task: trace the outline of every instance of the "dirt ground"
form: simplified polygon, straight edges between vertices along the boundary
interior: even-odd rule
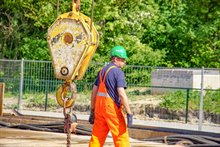
[[[161,101],[161,99],[152,97],[144,98],[143,97],[134,101],[129,101],[130,106],[132,111],[135,115],[134,118],[142,119],[146,119],[145,115],[144,117],[145,106],[147,105],[158,106]],[[84,102],[76,101],[74,105],[73,110],[76,112],[74,113],[84,114],[88,114],[90,113],[90,109],[89,102]],[[14,97],[6,97],[3,102],[4,106],[3,105],[4,109],[11,109],[16,108],[18,103],[18,99]],[[42,107],[32,106],[30,108],[26,99],[21,101],[22,107],[23,110],[42,111],[46,110],[45,109],[42,105]],[[61,108],[57,103],[57,107],[51,108],[47,108],[47,111],[63,112],[62,106]]]
[[[132,100],[129,100],[130,107],[132,112],[134,115],[134,119],[144,120],[163,121],[184,122],[185,122],[185,111],[171,112],[165,109],[161,109],[158,104],[163,100],[159,97],[148,96],[146,97],[142,95],[141,96]],[[90,103],[87,97],[87,101],[81,99],[86,99],[82,97],[81,97],[77,99],[74,105],[73,110],[75,114],[87,114],[87,116],[90,112]],[[44,104],[39,107],[40,106],[33,106],[34,102],[31,106],[28,103],[28,98],[24,98],[21,102],[22,105],[21,110],[40,111],[45,111],[45,109]],[[4,104],[4,109],[12,109],[17,108],[18,100],[18,98],[12,97],[5,97],[3,102]],[[190,123],[197,124],[198,122],[197,112],[189,111],[188,118],[188,123]],[[56,103],[55,96],[51,96],[55,98],[54,99],[55,107],[48,107],[46,111],[55,112],[63,112],[63,111],[62,107],[57,104]],[[211,118],[207,118],[204,122],[206,124],[210,124],[212,125],[219,124],[212,121],[211,122]],[[41,100],[44,101],[44,99]]]
[[[138,98],[140,99],[133,100],[131,101],[130,99],[129,103],[131,110],[134,116],[133,117],[134,119],[145,120],[167,121],[169,121],[169,118],[163,119],[162,119],[154,112],[149,112],[152,114],[146,114],[146,108],[150,107],[153,108],[157,107],[161,101],[161,99],[160,98],[150,97],[145,98],[143,97]],[[87,114],[87,116],[90,112],[90,103],[88,102],[82,102],[79,100],[80,101],[76,101],[74,105],[73,110],[75,114]],[[4,109],[12,109],[17,108],[18,100],[17,98],[10,97],[6,97],[3,102],[4,104]],[[43,106],[40,107],[31,105],[33,106],[28,105],[28,101],[29,100],[25,99],[21,101],[22,106],[21,109],[22,110],[35,111],[45,111],[45,107]],[[55,107],[48,107],[46,111],[57,112],[63,112],[63,108],[57,104],[57,106]],[[184,122],[184,118],[183,116],[181,120],[175,119],[171,120],[176,122],[180,121]],[[193,119],[189,120],[192,122],[196,122],[198,120],[191,120]],[[162,112],[165,113],[167,112]]]
[[[41,132],[37,131],[25,130],[6,128],[0,128],[0,146],[3,147],[54,147],[66,147],[66,134],[57,133],[49,132]],[[130,139],[131,147],[184,147],[181,145],[168,145],[160,143],[152,142],[141,141],[133,139]],[[76,135],[72,134],[70,144],[71,142],[71,146],[83,147],[87,147],[89,143],[90,137],[91,136]],[[107,138],[104,146],[107,147],[114,147],[113,143],[112,138]]]

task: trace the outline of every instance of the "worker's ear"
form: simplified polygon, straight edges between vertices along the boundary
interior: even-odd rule
[[[112,56],[114,57],[111,57],[112,62],[113,61],[116,61],[116,57]]]
[[[115,57],[115,61],[117,61],[117,62],[122,60],[118,57]]]

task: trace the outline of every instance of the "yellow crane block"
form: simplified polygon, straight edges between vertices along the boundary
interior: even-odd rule
[[[59,86],[59,87],[56,93],[56,99],[58,104],[63,107],[68,108],[72,106],[73,105],[74,105],[76,97],[76,87],[75,83],[66,83],[64,84]],[[64,107],[64,105],[64,98],[66,98],[66,102]]]
[[[83,77],[86,71],[93,56],[98,46],[98,42],[99,36],[97,31],[95,27],[94,26],[93,24],[91,29],[90,27],[91,21],[91,19],[90,18],[81,13],[80,12],[80,16],[82,16],[84,20],[85,20],[91,31],[90,34],[91,32],[91,41],[88,49],[83,59],[81,66],[78,71],[77,77],[76,78],[77,80],[81,80]]]
[[[68,92],[69,89],[71,89],[70,84],[72,80],[81,80],[83,77],[96,50],[98,46],[99,35],[93,24],[91,26],[91,19],[83,14],[76,10],[76,4],[73,2],[72,11],[67,13],[61,14],[49,28],[48,31],[48,35],[47,39],[49,47],[53,65],[55,77],[66,81],[67,82],[59,87],[56,96],[59,105],[64,106],[63,101]],[[74,104],[74,100],[68,99],[66,107],[70,107]]]

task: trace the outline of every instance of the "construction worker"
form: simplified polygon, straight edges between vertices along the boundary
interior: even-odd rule
[[[120,69],[125,66],[126,62],[127,54],[125,49],[121,46],[116,46],[111,49],[111,62],[100,70],[97,76],[97,78],[93,86],[91,97],[91,112],[89,117],[89,121],[93,126],[92,134],[89,146],[92,147],[102,147],[104,144],[109,131],[111,132],[114,142],[115,147],[130,147],[129,137],[128,132],[127,126],[130,127],[132,124],[133,116],[130,109],[127,96],[125,91],[126,85],[125,77],[124,76],[124,72]],[[127,113],[127,125],[125,119],[122,109],[124,107]]]

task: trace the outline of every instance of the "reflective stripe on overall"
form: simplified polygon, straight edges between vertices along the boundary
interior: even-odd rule
[[[112,98],[108,95],[107,90],[105,84],[106,75],[108,74],[109,70],[115,67],[116,66],[111,66],[106,72],[102,81],[102,69],[100,72],[99,76],[100,80],[100,84],[98,88],[97,97],[96,95],[95,114],[95,119],[93,128],[92,135],[89,146],[92,147],[102,147],[104,144],[109,131],[111,132],[114,142],[115,147],[130,147],[130,145],[128,131],[125,120],[124,115],[122,112],[122,107],[118,108]]]

